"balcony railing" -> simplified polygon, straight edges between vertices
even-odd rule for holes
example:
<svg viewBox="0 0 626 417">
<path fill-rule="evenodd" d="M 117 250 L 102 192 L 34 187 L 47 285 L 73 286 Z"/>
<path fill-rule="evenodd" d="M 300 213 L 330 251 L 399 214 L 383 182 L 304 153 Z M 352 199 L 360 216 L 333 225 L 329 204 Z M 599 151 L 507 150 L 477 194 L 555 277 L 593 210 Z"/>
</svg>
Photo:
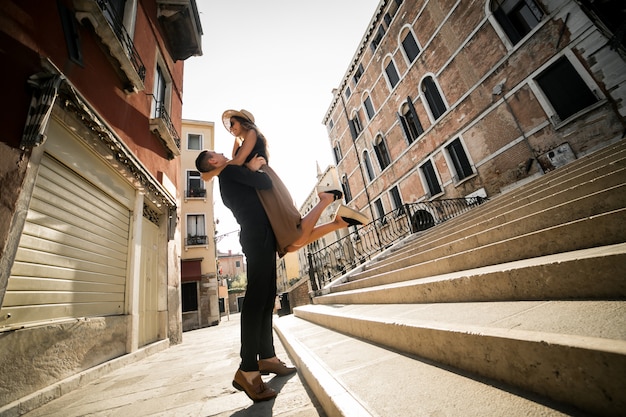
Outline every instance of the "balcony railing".
<svg viewBox="0 0 626 417">
<path fill-rule="evenodd" d="M 206 189 L 202 188 L 191 188 L 186 190 L 186 197 L 189 198 L 202 198 L 206 197 Z"/>
<path fill-rule="evenodd" d="M 199 236 L 190 236 L 186 238 L 185 245 L 188 246 L 192 246 L 207 245 L 207 238 L 206 234 L 205 236 L 197 235 Z"/>
<path fill-rule="evenodd" d="M 347 236 L 318 251 L 308 253 L 309 269 L 309 276 L 313 290 L 316 291 L 324 287 L 327 283 L 364 263 L 402 239 L 409 235 L 423 231 L 457 216 L 483 203 L 487 199 L 480 197 L 457 199 L 448 199 L 406 204 L 363 226 L 359 227 Z"/>
<path fill-rule="evenodd" d="M 158 136 L 159 136 L 168 150 L 170 159 L 180 155 L 181 140 L 166 110 L 163 102 L 155 102 L 154 105 L 155 106 L 154 117 L 150 119 L 150 129 Z"/>
<path fill-rule="evenodd" d="M 82 21 L 85 19 L 89 20 L 96 33 L 100 38 L 103 44 L 107 46 L 112 56 L 119 64 L 122 71 L 128 79 L 129 83 L 125 88 L 129 91 L 140 91 L 144 89 L 144 84 L 146 73 L 145 66 L 122 22 L 122 19 L 111 6 L 109 1 L 103 0 L 74 0 L 77 20 Z"/>
</svg>

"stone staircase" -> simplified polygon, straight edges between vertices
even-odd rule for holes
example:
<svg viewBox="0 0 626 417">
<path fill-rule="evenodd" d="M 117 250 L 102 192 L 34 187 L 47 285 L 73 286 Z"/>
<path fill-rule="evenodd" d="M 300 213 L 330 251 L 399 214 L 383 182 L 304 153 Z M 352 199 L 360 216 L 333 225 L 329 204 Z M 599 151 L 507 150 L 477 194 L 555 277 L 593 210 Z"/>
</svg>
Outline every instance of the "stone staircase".
<svg viewBox="0 0 626 417">
<path fill-rule="evenodd" d="M 329 416 L 369 416 L 604 415 L 611 416 L 626 415 L 626 200 L 626 140 L 622 140 L 500 196 L 463 215 L 406 239 L 369 263 L 338 280 L 313 299 L 313 304 L 295 308 L 294 314 L 275 319 L 275 329 L 301 373 Z"/>
</svg>

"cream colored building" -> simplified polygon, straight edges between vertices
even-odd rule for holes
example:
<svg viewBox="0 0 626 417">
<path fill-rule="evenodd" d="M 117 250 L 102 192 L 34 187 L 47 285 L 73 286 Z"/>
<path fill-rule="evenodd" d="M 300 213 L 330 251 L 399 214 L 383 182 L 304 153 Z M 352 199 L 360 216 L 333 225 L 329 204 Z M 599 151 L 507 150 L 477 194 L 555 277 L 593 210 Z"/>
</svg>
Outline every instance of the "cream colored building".
<svg viewBox="0 0 626 417">
<path fill-rule="evenodd" d="M 298 252 L 291 252 L 288 253 L 277 261 L 277 293 L 280 294 L 286 291 L 290 286 L 290 281 L 301 277 Z"/>
<path fill-rule="evenodd" d="M 313 242 L 297 251 L 299 270 L 298 276 L 308 278 L 308 274 L 309 266 L 307 254 L 310 252 L 315 252 L 339 240 L 344 237 L 349 233 L 349 229 L 342 229 L 326 235 L 320 239 Z M 318 165 L 317 170 L 317 182 L 316 186 L 334 186 L 341 190 L 341 186 L 339 182 L 336 167 L 332 164 L 322 172 Z M 313 209 L 313 208 L 319 201 L 315 187 L 313 189 L 303 204 L 300 209 L 300 213 L 304 216 Z M 322 224 L 334 220 L 334 214 L 339 204 L 343 203 L 343 200 L 338 200 L 332 204 L 327 208 L 319 219 L 318 224 Z"/>
<path fill-rule="evenodd" d="M 183 120 L 182 128 L 180 189 L 183 195 L 182 199 L 180 219 L 181 225 L 181 286 L 183 330 L 190 330 L 218 324 L 220 319 L 220 293 L 218 287 L 213 206 L 213 190 L 212 183 L 205 184 L 195 166 L 195 161 L 201 150 L 214 148 L 214 123 L 205 121 Z"/>
</svg>

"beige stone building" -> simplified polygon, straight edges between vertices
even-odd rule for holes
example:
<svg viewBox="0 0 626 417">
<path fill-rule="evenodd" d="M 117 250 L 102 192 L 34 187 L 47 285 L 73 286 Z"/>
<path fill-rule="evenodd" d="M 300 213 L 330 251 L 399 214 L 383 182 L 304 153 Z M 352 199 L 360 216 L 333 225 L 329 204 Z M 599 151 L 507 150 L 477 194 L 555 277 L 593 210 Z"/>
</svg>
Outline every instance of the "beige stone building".
<svg viewBox="0 0 626 417">
<path fill-rule="evenodd" d="M 382 0 L 374 15 L 324 117 L 347 204 L 369 211 L 375 219 L 405 204 L 431 200 L 496 195 L 620 139 L 625 129 L 626 67 L 623 41 L 612 34 L 619 32 L 615 23 L 599 17 L 611 15 L 612 2 L 517 0 L 462 1 Z"/>
<path fill-rule="evenodd" d="M 221 313 L 239 312 L 245 295 L 245 291 L 233 292 L 229 291 L 233 281 L 242 276 L 246 276 L 247 272 L 244 254 L 238 253 L 233 253 L 231 249 L 226 252 L 222 252 L 218 251 L 218 276 L 221 286 L 220 288 L 223 300 L 219 302 L 224 304 L 225 310 Z"/>
<path fill-rule="evenodd" d="M 214 122 L 182 120 L 181 172 L 179 189 L 183 192 L 181 208 L 181 248 L 183 248 L 181 256 L 181 286 L 183 329 L 188 330 L 219 324 L 221 306 L 223 310 L 223 293 L 220 297 L 217 273 L 215 230 L 213 211 L 213 184 L 204 182 L 195 167 L 195 159 L 203 149 L 214 149 Z"/>
</svg>

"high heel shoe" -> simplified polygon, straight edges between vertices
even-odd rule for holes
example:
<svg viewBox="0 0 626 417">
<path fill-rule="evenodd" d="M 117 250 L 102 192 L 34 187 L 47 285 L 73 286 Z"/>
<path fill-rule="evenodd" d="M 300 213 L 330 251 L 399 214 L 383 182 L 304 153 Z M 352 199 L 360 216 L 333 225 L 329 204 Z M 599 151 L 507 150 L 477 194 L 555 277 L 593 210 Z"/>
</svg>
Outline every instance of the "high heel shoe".
<svg viewBox="0 0 626 417">
<path fill-rule="evenodd" d="M 317 186 L 316 189 L 318 195 L 322 193 L 329 193 L 333 194 L 334 198 L 334 201 L 341 199 L 343 196 L 343 192 L 336 187 L 332 186 Z"/>
<path fill-rule="evenodd" d="M 335 217 L 339 216 L 346 222 L 351 226 L 358 225 L 364 225 L 369 222 L 369 218 L 362 213 L 349 207 L 344 205 L 340 205 L 336 212 Z"/>
</svg>

